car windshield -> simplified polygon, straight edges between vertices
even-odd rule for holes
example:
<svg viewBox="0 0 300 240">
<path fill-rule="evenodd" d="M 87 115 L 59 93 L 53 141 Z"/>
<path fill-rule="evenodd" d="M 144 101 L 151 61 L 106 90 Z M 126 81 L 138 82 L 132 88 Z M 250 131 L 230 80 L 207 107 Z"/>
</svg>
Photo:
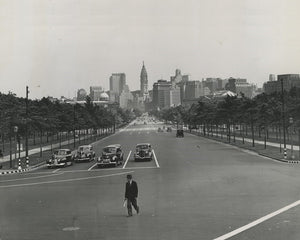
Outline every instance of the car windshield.
<svg viewBox="0 0 300 240">
<path fill-rule="evenodd" d="M 67 151 L 65 150 L 57 150 L 53 153 L 56 155 L 66 155 L 67 153 Z"/>
<path fill-rule="evenodd" d="M 147 145 L 139 145 L 135 148 L 140 149 L 148 149 L 150 147 Z"/>
<path fill-rule="evenodd" d="M 115 153 L 116 152 L 116 148 L 112 147 L 107 147 L 103 149 L 103 152 L 106 153 Z"/>
<path fill-rule="evenodd" d="M 89 147 L 79 147 L 79 151 L 85 151 L 89 150 Z"/>
</svg>

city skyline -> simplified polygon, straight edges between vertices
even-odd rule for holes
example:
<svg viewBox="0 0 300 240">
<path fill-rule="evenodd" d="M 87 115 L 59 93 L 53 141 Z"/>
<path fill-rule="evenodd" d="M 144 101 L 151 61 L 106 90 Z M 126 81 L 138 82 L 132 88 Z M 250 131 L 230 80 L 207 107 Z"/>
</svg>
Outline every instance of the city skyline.
<svg viewBox="0 0 300 240">
<path fill-rule="evenodd" d="M 297 1 L 282 2 L 278 0 L 252 1 L 239 1 L 231 0 L 224 2 L 218 0 L 206 1 L 169 1 L 117 1 L 81 1 L 73 2 L 69 0 L 55 1 L 29 1 L 3 0 L 1 5 L 0 48 L 2 55 L 0 62 L 0 92 L 6 93 L 10 91 L 24 98 L 26 85 L 30 86 L 30 98 L 40 98 L 44 96 L 60 96 L 73 97 L 79 87 L 102 86 L 105 90 L 109 90 L 109 78 L 112 72 L 126 72 L 127 83 L 131 90 L 139 89 L 140 66 L 144 60 L 147 68 L 149 89 L 159 79 L 168 79 L 178 67 L 193 80 L 200 80 L 211 77 L 227 78 L 231 77 L 244 78 L 261 87 L 264 82 L 268 81 L 269 74 L 300 73 L 300 34 L 296 31 L 299 20 L 298 10 L 300 5 Z"/>
</svg>

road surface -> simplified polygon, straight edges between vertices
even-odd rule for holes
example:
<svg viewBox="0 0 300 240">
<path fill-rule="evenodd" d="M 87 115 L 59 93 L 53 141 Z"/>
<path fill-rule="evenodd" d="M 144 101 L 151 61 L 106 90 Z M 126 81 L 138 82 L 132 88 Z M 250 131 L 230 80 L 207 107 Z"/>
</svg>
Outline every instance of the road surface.
<svg viewBox="0 0 300 240">
<path fill-rule="evenodd" d="M 94 148 L 98 157 L 104 146 L 115 143 L 121 144 L 124 152 L 124 160 L 129 159 L 125 164 L 116 168 L 97 169 L 95 162 L 77 163 L 70 167 L 59 169 L 50 169 L 44 168 L 22 174 L 0 176 L 0 240 L 14 240 L 26 239 L 30 240 L 77 239 L 93 240 L 100 239 L 114 240 L 167 239 L 173 240 L 212 239 L 270 239 L 274 240 L 291 239 L 300 239 L 299 217 L 300 213 L 299 201 L 300 195 L 300 171 L 298 165 L 291 165 L 270 160 L 238 149 L 234 147 L 185 133 L 185 138 L 175 138 L 175 132 L 158 132 L 157 127 L 162 126 L 152 122 L 146 125 L 140 124 L 132 125 L 114 135 L 95 143 Z M 125 182 L 127 173 L 132 173 L 139 186 L 139 202 L 141 213 L 130 218 L 126 217 L 126 210 L 123 206 Z M 133 155 L 135 144 L 147 141 L 152 144 L 156 158 L 149 162 L 133 162 Z"/>
</svg>

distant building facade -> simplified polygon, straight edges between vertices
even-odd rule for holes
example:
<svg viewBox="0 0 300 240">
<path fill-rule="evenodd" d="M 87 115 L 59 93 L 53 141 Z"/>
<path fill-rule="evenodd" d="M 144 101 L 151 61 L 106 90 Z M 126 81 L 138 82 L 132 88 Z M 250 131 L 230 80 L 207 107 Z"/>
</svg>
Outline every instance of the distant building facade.
<svg viewBox="0 0 300 240">
<path fill-rule="evenodd" d="M 163 79 L 159 80 L 155 83 L 153 85 L 153 98 L 152 103 L 153 101 L 153 107 L 156 108 L 160 109 L 167 108 L 170 106 L 170 92 L 172 85 L 172 83 L 167 81 L 168 80 L 161 80 Z"/>
<path fill-rule="evenodd" d="M 249 84 L 247 81 L 247 79 L 237 78 L 229 78 L 227 83 L 225 86 L 225 90 L 226 90 L 230 91 L 239 95 L 243 95 L 248 98 L 253 98 L 254 94 L 255 87 L 253 84 Z"/>
<path fill-rule="evenodd" d="M 120 100 L 119 103 L 120 107 L 125 109 L 129 109 L 133 107 L 133 96 L 131 92 L 130 93 L 129 88 L 127 84 L 124 89 L 121 93 L 119 99 Z"/>
<path fill-rule="evenodd" d="M 189 81 L 185 83 L 185 94 L 184 99 L 192 99 L 199 98 L 199 97 L 204 95 L 203 92 L 203 86 L 202 82 L 198 81 Z"/>
<path fill-rule="evenodd" d="M 76 97 L 77 101 L 82 101 L 86 100 L 87 94 L 86 90 L 84 89 L 79 89 L 77 92 L 77 99 Z"/>
<path fill-rule="evenodd" d="M 272 78 L 272 81 L 265 82 L 263 86 L 263 90 L 266 94 L 270 94 L 276 92 L 281 92 L 282 86 L 284 91 L 290 91 L 293 87 L 297 87 L 300 88 L 300 75 L 298 74 L 285 74 L 281 75 L 277 75 L 277 81 L 274 81 L 274 78 Z"/>
<path fill-rule="evenodd" d="M 110 78 L 110 89 L 109 94 L 111 103 L 112 102 L 119 102 L 119 97 L 123 90 L 124 90 L 126 83 L 126 77 L 125 73 L 113 73 Z"/>
<path fill-rule="evenodd" d="M 103 88 L 100 86 L 91 86 L 90 89 L 90 97 L 92 101 L 99 101 L 102 93 L 103 93 Z"/>
</svg>

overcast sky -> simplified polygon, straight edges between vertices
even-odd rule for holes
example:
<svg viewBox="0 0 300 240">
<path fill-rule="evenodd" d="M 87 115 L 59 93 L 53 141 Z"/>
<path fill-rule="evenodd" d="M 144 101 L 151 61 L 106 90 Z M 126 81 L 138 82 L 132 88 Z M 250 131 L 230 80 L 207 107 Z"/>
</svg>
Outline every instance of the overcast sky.
<svg viewBox="0 0 300 240">
<path fill-rule="evenodd" d="M 139 89 L 139 77 L 143 60 L 147 69 L 150 89 L 154 82 L 161 78 L 169 80 L 170 76 L 174 74 L 176 68 L 189 75 L 192 80 L 200 80 L 207 77 L 236 77 L 247 78 L 249 82 L 255 83 L 261 86 L 263 82 L 268 80 L 268 74 L 300 73 L 300 33 L 299 29 L 300 15 L 300 0 L 295 0 L 0 0 L 0 92 L 12 91 L 19 96 L 25 96 L 25 85 L 30 86 L 30 98 L 38 98 L 45 96 L 59 96 L 73 97 L 77 89 L 82 88 L 88 90 L 90 85 L 100 85 L 109 91 L 109 77 L 113 72 L 126 72 L 127 82 L 131 90 Z"/>
</svg>

